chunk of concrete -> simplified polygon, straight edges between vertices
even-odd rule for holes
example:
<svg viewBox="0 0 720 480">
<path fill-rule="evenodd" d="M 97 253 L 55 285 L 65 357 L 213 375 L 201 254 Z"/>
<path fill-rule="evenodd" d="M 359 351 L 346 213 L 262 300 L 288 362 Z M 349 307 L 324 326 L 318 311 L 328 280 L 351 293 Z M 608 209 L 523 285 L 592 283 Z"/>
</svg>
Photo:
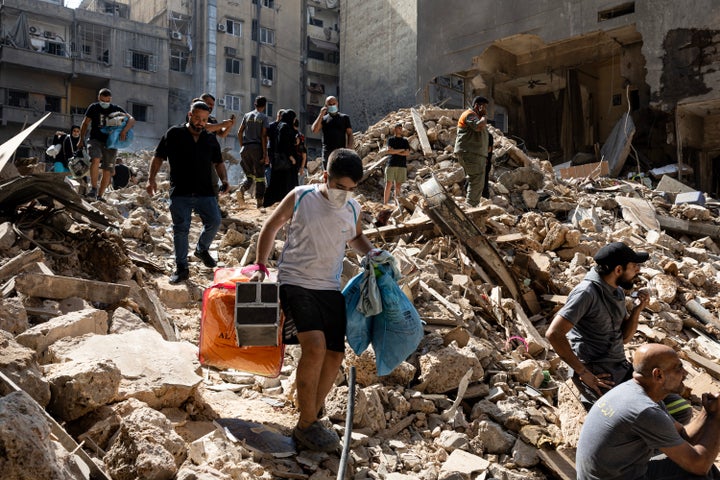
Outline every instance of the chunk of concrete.
<svg viewBox="0 0 720 480">
<path fill-rule="evenodd" d="M 527 468 L 535 466 L 539 463 L 539 458 L 536 447 L 529 445 L 518 438 L 512 450 L 512 457 L 515 464 L 521 467 Z"/>
<path fill-rule="evenodd" d="M 86 309 L 56 317 L 49 321 L 33 327 L 18 335 L 16 339 L 19 343 L 33 349 L 38 353 L 41 363 L 47 363 L 47 348 L 58 340 L 67 337 L 78 337 L 89 333 L 106 334 L 108 330 L 108 315 L 104 310 Z"/>
<path fill-rule="evenodd" d="M 514 436 L 504 430 L 501 425 L 490 421 L 481 421 L 478 425 L 477 439 L 481 441 L 485 447 L 485 452 L 498 454 L 509 453 L 514 445 L 516 440 Z"/>
<path fill-rule="evenodd" d="M 122 307 L 118 307 L 112 314 L 110 324 L 109 333 L 113 334 L 126 332 L 143 328 L 152 328 L 147 324 L 136 314 Z"/>
<path fill-rule="evenodd" d="M 420 357 L 421 379 L 426 386 L 425 391 L 429 393 L 443 393 L 458 388 L 460 381 L 467 372 L 472 369 L 473 373 L 470 379 L 471 383 L 484 377 L 484 371 L 477 356 L 469 347 L 459 349 L 452 344 L 447 347 L 426 354 Z"/>
<path fill-rule="evenodd" d="M 52 395 L 48 408 L 49 412 L 66 421 L 71 421 L 77 419 L 101 406 L 111 403 L 117 395 L 122 376 L 120 371 L 111 360 L 103 360 L 96 362 L 89 363 L 77 362 L 65 362 L 46 366 L 46 377 L 50 384 Z"/>
<path fill-rule="evenodd" d="M 17 236 L 14 230 L 11 222 L 3 222 L 0 226 L 0 250 L 7 250 L 11 248 L 14 244 L 16 240 Z"/>
<path fill-rule="evenodd" d="M 488 468 L 490 464 L 488 460 L 463 450 L 454 450 L 443 464 L 441 468 L 441 472 L 456 472 L 468 475 L 485 472 Z"/>
<path fill-rule="evenodd" d="M 0 330 L 4 330 L 13 334 L 16 335 L 23 332 L 29 328 L 29 323 L 27 313 L 20 299 L 16 298 L 10 298 L 4 299 L 0 298 Z"/>
<path fill-rule="evenodd" d="M 46 407 L 51 398 L 50 387 L 39 367 L 35 351 L 16 342 L 12 335 L 8 332 L 0 330 L 0 370 L 33 398 L 42 407 Z M 4 382 L 0 382 L 0 396 L 13 392 Z"/>
<path fill-rule="evenodd" d="M 167 278 L 160 278 L 157 282 L 157 290 L 158 296 L 164 305 L 171 308 L 182 308 L 187 307 L 192 300 L 192 296 L 188 286 L 183 283 L 177 284 L 176 285 L 170 284 Z"/>
<path fill-rule="evenodd" d="M 78 478 L 86 478 L 72 462 L 71 457 L 53 438 L 50 425 L 43 410 L 24 392 L 14 392 L 0 398 L 0 443 L 3 447 L 1 465 L 3 479 L 47 479 L 70 480 Z"/>
<path fill-rule="evenodd" d="M 170 479 L 174 477 L 187 454 L 184 441 L 173 429 L 172 423 L 161 413 L 134 399 L 130 399 L 118 405 L 116 409 L 122 420 L 114 441 L 103 460 L 112 478 L 116 480 L 155 479 Z"/>
<path fill-rule="evenodd" d="M 55 363 L 71 361 L 86 362 L 97 362 L 111 359 L 120 370 L 123 376 L 118 395 L 119 400 L 133 397 L 145 402 L 153 408 L 179 407 L 192 396 L 197 386 L 203 379 L 195 373 L 199 368 L 197 357 L 197 347 L 186 342 L 169 342 L 164 340 L 158 332 L 153 329 L 141 329 L 119 334 L 86 336 L 81 338 L 69 338 L 56 343 L 49 350 L 49 359 Z"/>
<path fill-rule="evenodd" d="M 465 433 L 457 432 L 453 430 L 443 430 L 438 438 L 435 442 L 448 452 L 451 452 L 457 449 L 467 449 L 469 446 L 469 438 Z"/>
</svg>

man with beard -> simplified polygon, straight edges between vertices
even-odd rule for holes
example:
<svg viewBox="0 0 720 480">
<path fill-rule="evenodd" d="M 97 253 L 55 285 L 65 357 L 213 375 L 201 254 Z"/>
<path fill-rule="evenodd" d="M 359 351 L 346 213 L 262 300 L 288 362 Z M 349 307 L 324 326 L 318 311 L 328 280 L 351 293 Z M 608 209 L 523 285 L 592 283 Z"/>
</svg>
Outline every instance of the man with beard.
<svg viewBox="0 0 720 480">
<path fill-rule="evenodd" d="M 228 186 L 227 173 L 222 159 L 220 146 L 215 136 L 205 130 L 210 112 L 209 106 L 203 102 L 196 102 L 191 107 L 188 124 L 171 127 L 161 139 L 151 164 L 146 191 L 152 196 L 157 192 L 156 176 L 164 160 L 168 159 L 170 167 L 170 212 L 172 217 L 176 270 L 170 278 L 170 283 L 174 284 L 189 279 L 188 256 L 188 238 L 193 210 L 200 216 L 203 225 L 194 254 L 207 268 L 214 268 L 217 263 L 208 251 L 221 223 L 221 215 L 212 181 L 211 166 L 214 168 L 222 184 L 221 192 L 227 191 Z"/>
<path fill-rule="evenodd" d="M 681 360 L 672 348 L 661 344 L 647 344 L 638 348 L 634 355 L 632 379 L 614 388 L 595 403 L 586 418 L 579 439 L 576 456 L 577 480 L 649 479 L 656 480 L 696 479 L 718 479 L 720 474 L 713 464 L 720 450 L 720 395 L 706 393 L 702 395 L 703 410 L 685 427 L 671 418 L 660 400 L 671 394 L 678 394 L 684 390 L 683 381 L 687 375 Z"/>
<path fill-rule="evenodd" d="M 325 106 L 321 108 L 318 116 L 312 124 L 311 129 L 313 133 L 319 133 L 322 129 L 322 147 L 323 169 L 327 171 L 328 160 L 331 153 L 335 150 L 341 148 L 354 148 L 354 141 L 350 119 L 348 115 L 339 112 L 338 101 L 336 97 L 332 96 L 328 96 L 325 102 Z"/>
<path fill-rule="evenodd" d="M 640 313 L 649 304 L 649 295 L 645 292 L 638 293 L 638 303 L 628 315 L 626 307 L 624 289 L 630 290 L 633 286 L 632 281 L 640 271 L 640 265 L 650 257 L 647 252 L 636 252 L 622 242 L 615 242 L 600 248 L 594 258 L 596 265 L 571 292 L 565 304 L 554 318 L 546 333 L 547 338 L 555 351 L 574 371 L 572 379 L 580 392 L 583 405 L 588 409 L 608 389 L 631 378 L 632 367 L 626 358 L 623 345 L 631 340 L 636 331 Z"/>
</svg>

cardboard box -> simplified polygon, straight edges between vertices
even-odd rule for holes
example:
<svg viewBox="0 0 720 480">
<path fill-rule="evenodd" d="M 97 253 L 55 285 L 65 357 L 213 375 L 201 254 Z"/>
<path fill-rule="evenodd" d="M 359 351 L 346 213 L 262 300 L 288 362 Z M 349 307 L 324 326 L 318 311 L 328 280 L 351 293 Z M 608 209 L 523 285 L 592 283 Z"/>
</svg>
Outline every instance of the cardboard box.
<svg viewBox="0 0 720 480">
<path fill-rule="evenodd" d="M 238 346 L 278 346 L 278 331 L 280 323 L 279 283 L 237 282 L 236 287 L 235 316 L 235 324 Z"/>
</svg>

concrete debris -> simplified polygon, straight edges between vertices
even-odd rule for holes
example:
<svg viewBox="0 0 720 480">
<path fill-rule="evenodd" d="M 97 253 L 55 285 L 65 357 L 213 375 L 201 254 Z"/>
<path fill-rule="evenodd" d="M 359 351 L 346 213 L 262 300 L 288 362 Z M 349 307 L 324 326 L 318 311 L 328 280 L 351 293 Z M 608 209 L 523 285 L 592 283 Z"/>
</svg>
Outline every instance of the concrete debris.
<svg viewBox="0 0 720 480">
<path fill-rule="evenodd" d="M 343 437 L 348 404 L 347 368 L 355 366 L 357 383 L 348 476 L 355 479 L 514 479 L 573 478 L 573 452 L 585 414 L 564 365 L 543 338 L 545 329 L 572 289 L 593 266 L 592 256 L 602 246 L 614 240 L 651 253 L 636 284 L 652 295 L 627 354 L 644 342 L 661 342 L 683 351 L 690 402 L 698 406 L 701 392 L 720 389 L 720 319 L 720 235 L 719 202 L 671 178 L 671 167 L 637 182 L 605 177 L 592 165 L 571 166 L 572 174 L 558 175 L 551 164 L 531 157 L 493 126 L 495 146 L 488 196 L 474 209 L 464 203 L 464 173 L 452 153 L 459 111 L 422 106 L 393 112 L 354 138 L 366 170 L 357 192 L 367 236 L 396 257 L 403 275 L 399 286 L 413 300 L 427 332 L 416 352 L 386 377 L 378 377 L 372 347 L 358 357 L 350 351 L 324 406 L 322 422 Z M 4 475 L 40 478 L 89 478 L 82 455 L 94 457 L 97 478 L 258 479 L 332 479 L 339 470 L 339 455 L 295 450 L 277 452 L 232 434 L 227 420 L 250 421 L 276 429 L 286 441 L 296 421 L 294 379 L 300 349 L 288 345 L 280 377 L 268 379 L 241 372 L 200 368 L 197 359 L 202 293 L 213 281 L 213 272 L 191 257 L 191 278 L 186 284 L 168 285 L 166 275 L 174 269 L 171 221 L 164 192 L 151 199 L 144 190 L 150 153 L 124 159 L 139 175 L 139 184 L 105 194 L 106 203 L 87 203 L 55 175 L 12 176 L 0 189 L 0 379 L 0 437 L 9 447 L 0 459 Z M 220 195 L 223 224 L 211 254 L 225 268 L 251 263 L 259 228 L 272 209 L 255 209 L 254 202 L 236 203 L 236 195 Z M 380 151 L 398 121 L 411 144 L 407 181 L 395 205 L 382 205 L 384 159 Z M 607 149 L 611 172 L 623 162 L 630 144 L 623 135 Z M 344 261 L 344 280 L 359 272 L 359 259 L 352 255 Z M 310 182 L 321 182 L 320 161 L 309 159 Z M 283 244 L 277 241 L 269 263 L 275 266 Z M 199 235 L 200 223 L 192 222 L 191 239 Z M 166 171 L 161 171 L 159 182 L 167 193 Z M 62 427 L 40 409 L 65 422 Z"/>
</svg>

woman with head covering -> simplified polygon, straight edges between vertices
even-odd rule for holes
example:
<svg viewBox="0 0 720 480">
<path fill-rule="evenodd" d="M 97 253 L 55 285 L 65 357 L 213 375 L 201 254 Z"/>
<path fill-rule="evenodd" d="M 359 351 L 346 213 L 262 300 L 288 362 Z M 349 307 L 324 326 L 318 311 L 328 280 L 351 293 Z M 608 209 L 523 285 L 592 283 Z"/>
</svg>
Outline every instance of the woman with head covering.
<svg viewBox="0 0 720 480">
<path fill-rule="evenodd" d="M 294 187 L 298 186 L 298 172 L 301 161 L 297 154 L 296 146 L 298 133 L 292 125 L 297 115 L 293 110 L 289 109 L 284 111 L 277 129 L 276 145 L 274 156 L 271 160 L 271 180 L 264 197 L 263 206 L 267 207 L 282 200 Z"/>
</svg>

